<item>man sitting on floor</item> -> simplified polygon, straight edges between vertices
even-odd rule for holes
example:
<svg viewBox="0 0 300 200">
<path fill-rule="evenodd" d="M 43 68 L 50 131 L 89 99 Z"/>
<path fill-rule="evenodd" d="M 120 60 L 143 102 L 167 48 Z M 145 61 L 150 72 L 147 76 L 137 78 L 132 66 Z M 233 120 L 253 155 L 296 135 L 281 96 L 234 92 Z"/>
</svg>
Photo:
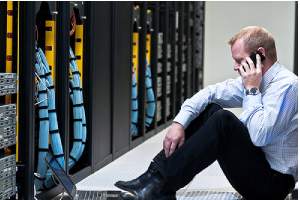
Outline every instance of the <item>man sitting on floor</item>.
<svg viewBox="0 0 300 200">
<path fill-rule="evenodd" d="M 156 155 L 145 173 L 131 181 L 117 181 L 116 186 L 131 193 L 128 199 L 149 200 L 171 200 L 176 199 L 176 191 L 188 184 L 196 175 L 217 160 L 230 183 L 245 199 L 250 200 L 268 199 L 273 200 L 283 200 L 293 188 L 298 177 L 298 162 L 297 158 L 298 140 L 298 87 L 297 76 L 289 71 L 277 61 L 277 56 L 274 38 L 267 30 L 261 27 L 252 26 L 241 29 L 229 42 L 234 63 L 234 69 L 241 76 L 236 79 L 230 79 L 220 83 L 206 87 L 184 102 L 179 113 L 175 118 L 165 137 L 163 144 L 163 150 Z M 230 112 L 221 108 L 243 107 L 243 111 L 239 118 Z"/>
</svg>

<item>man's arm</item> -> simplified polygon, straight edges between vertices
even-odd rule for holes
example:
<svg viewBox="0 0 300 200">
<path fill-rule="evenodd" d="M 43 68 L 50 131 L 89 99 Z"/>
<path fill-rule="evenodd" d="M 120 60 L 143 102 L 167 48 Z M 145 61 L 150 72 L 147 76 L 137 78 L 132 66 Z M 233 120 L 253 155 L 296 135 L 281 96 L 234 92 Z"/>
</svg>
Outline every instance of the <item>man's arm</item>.
<svg viewBox="0 0 300 200">
<path fill-rule="evenodd" d="M 205 108 L 209 103 L 216 103 L 224 107 L 241 107 L 242 103 L 243 95 L 243 88 L 241 78 L 231 79 L 224 81 L 224 82 L 209 86 L 195 94 L 192 98 L 186 100 L 181 107 L 181 109 L 173 121 L 174 121 L 170 127 L 163 142 L 163 145 L 165 152 L 166 157 L 170 156 L 174 152 L 176 148 L 182 146 L 185 140 L 185 136 L 184 129 L 188 126 L 190 122 L 198 116 Z"/>
<path fill-rule="evenodd" d="M 244 94 L 243 93 L 244 88 L 243 87 L 241 78 L 240 78 L 226 80 L 226 81 L 209 86 L 201 90 L 182 104 L 181 109 L 173 121 L 181 124 L 185 129 L 189 125 L 191 121 L 197 117 L 206 107 L 210 103 L 215 103 L 225 108 L 241 107 L 243 99 Z"/>
<path fill-rule="evenodd" d="M 281 87 L 282 88 L 275 87 L 270 91 L 271 95 L 266 96 L 262 102 L 261 94 L 253 96 L 249 95 L 244 98 L 243 105 L 243 112 L 240 117 L 240 120 L 247 126 L 252 141 L 254 145 L 259 146 L 264 146 L 272 142 L 274 138 L 280 134 L 283 134 L 288 128 L 291 124 L 293 118 L 298 111 L 298 88 L 297 81 L 292 83 Z"/>
</svg>

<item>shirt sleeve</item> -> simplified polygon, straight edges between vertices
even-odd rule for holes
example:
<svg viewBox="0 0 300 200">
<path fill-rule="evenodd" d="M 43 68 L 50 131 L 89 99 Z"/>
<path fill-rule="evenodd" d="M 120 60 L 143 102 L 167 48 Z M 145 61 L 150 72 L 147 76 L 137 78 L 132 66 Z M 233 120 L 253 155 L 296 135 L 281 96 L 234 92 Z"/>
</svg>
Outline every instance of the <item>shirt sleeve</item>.
<svg viewBox="0 0 300 200">
<path fill-rule="evenodd" d="M 182 104 L 180 112 L 176 116 L 173 121 L 181 124 L 186 128 L 190 123 L 194 119 L 204 110 L 209 103 L 215 103 L 225 108 L 241 107 L 244 94 L 243 93 L 243 87 L 241 77 L 234 79 L 229 79 L 223 82 L 215 84 L 216 85 L 211 85 L 201 90 L 193 96 L 189 98 Z"/>
<path fill-rule="evenodd" d="M 280 88 L 273 88 L 269 93 L 264 95 L 264 100 L 261 94 L 255 95 L 248 95 L 244 97 L 243 104 L 243 112 L 240 116 L 240 119 L 248 129 L 251 139 L 254 145 L 259 146 L 263 146 L 267 145 L 272 142 L 277 135 L 284 133 L 293 117 L 295 116 L 295 112 L 298 112 L 298 87 L 297 82 L 293 82 L 295 83 L 285 85 Z"/>
</svg>

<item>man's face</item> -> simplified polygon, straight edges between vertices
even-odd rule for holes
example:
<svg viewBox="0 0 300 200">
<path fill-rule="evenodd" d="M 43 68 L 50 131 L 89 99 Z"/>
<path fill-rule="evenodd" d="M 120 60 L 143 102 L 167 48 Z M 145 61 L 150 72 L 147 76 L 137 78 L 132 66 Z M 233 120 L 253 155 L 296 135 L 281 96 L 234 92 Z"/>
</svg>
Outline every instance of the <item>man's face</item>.
<svg viewBox="0 0 300 200">
<path fill-rule="evenodd" d="M 244 46 L 244 42 L 240 39 L 239 39 L 232 45 L 231 49 L 232 57 L 234 61 L 234 70 L 238 72 L 239 67 L 240 67 L 242 62 L 245 61 L 246 61 L 246 57 L 250 56 L 248 55 L 250 54 L 246 52 Z"/>
</svg>

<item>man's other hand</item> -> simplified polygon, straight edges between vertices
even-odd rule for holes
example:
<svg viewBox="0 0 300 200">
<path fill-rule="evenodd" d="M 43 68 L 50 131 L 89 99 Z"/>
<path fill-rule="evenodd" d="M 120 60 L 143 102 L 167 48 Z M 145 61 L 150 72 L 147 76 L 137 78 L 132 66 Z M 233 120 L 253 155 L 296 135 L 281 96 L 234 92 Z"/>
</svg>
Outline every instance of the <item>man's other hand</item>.
<svg viewBox="0 0 300 200">
<path fill-rule="evenodd" d="M 178 147 L 182 146 L 185 140 L 185 136 L 184 127 L 180 124 L 176 122 L 174 122 L 170 127 L 164 139 L 163 144 L 164 149 L 166 157 L 169 157 L 176 149 L 178 145 Z"/>
</svg>

